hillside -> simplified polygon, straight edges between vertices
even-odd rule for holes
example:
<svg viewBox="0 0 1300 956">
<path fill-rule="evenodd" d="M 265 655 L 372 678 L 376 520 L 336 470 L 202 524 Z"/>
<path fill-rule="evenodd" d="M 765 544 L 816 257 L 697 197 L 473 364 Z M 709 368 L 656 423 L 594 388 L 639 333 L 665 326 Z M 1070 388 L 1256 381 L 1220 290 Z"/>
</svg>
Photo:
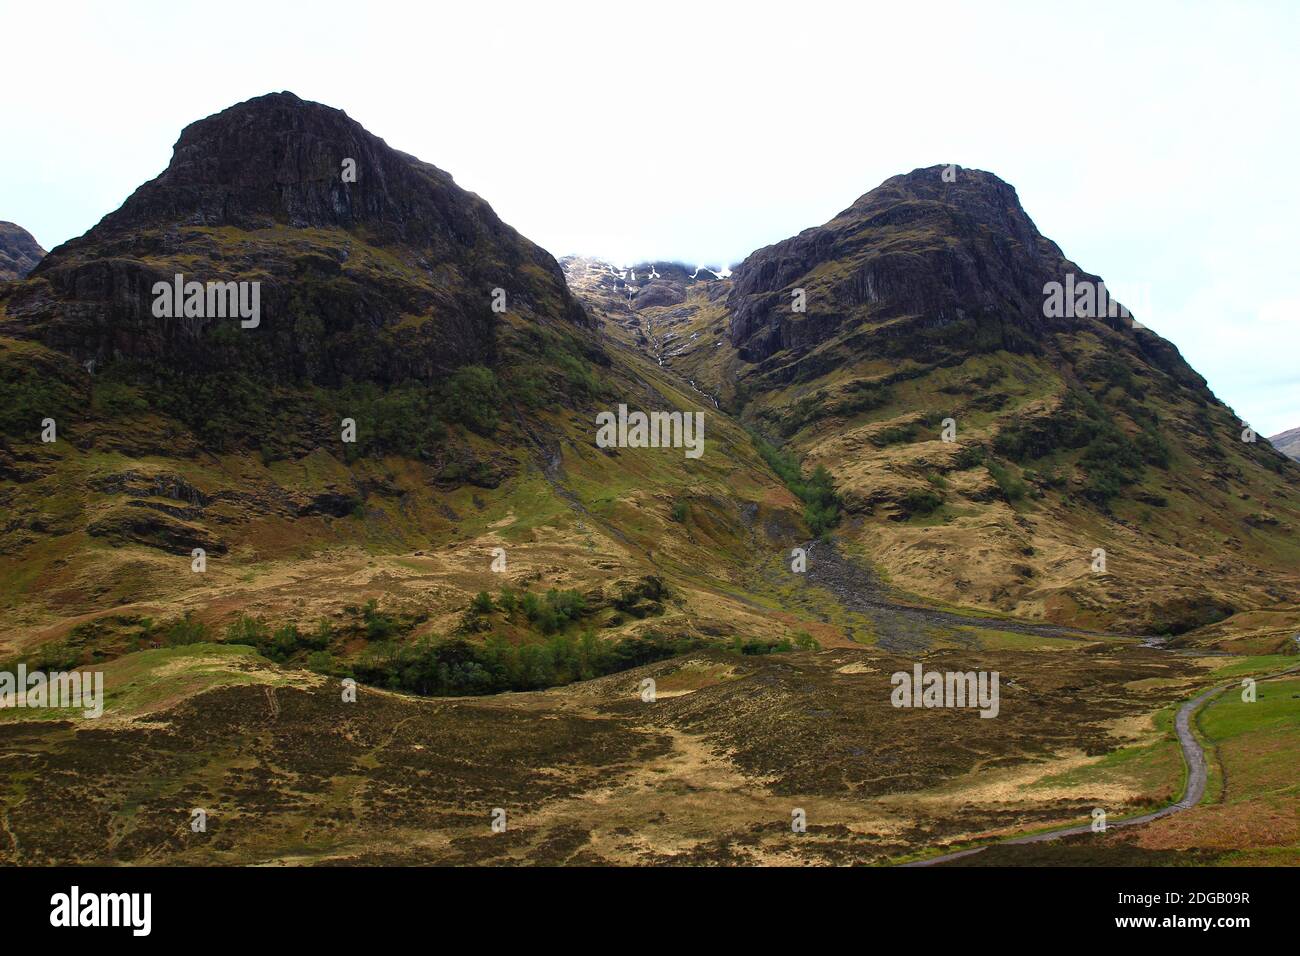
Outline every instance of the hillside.
<svg viewBox="0 0 1300 956">
<path fill-rule="evenodd" d="M 551 258 L 438 168 L 392 148 L 340 111 L 281 92 L 241 103 L 182 130 L 169 166 L 84 235 L 50 252 L 25 279 L 0 285 L 0 668 L 103 673 L 102 714 L 35 705 L 0 708 L 0 757 L 25 769 L 0 776 L 0 860 L 8 864 L 898 864 L 1083 820 L 1099 805 L 1120 819 L 1170 807 L 1186 776 L 1174 716 L 1189 698 L 1295 666 L 1298 468 L 1263 442 L 1242 442 L 1239 424 L 1166 340 L 1123 319 L 1046 316 L 1042 286 L 1065 275 L 1093 281 L 1036 230 L 1007 183 L 968 169 L 946 184 L 936 168 L 893 178 L 827 223 L 716 272 L 663 261 L 618 268 L 595 258 Z M 1222 768 L 1210 782 L 1240 817 L 1197 806 L 1097 842 L 993 846 L 972 862 L 1234 863 L 1300 859 L 1289 784 L 1270 756 L 1294 748 L 1290 675 L 1263 684 L 1257 711 L 1205 697 Z M 993 711 L 899 706 L 893 678 L 926 669 L 1003 680 Z M 698 415 L 700 443 L 603 441 L 601 419 L 629 411 Z"/>
<path fill-rule="evenodd" d="M 339 629 L 327 652 L 349 661 L 366 645 L 352 640 L 359 607 L 374 599 L 413 637 L 462 631 L 470 600 L 479 590 L 572 590 L 586 594 L 586 624 L 615 641 L 654 624 L 678 636 L 733 633 L 732 616 L 756 619 L 746 636 L 779 630 L 727 594 L 759 551 L 775 555 L 803 534 L 794 501 L 733 423 L 709 418 L 705 455 L 595 447 L 595 414 L 623 403 L 649 410 L 698 409 L 698 398 L 639 354 L 609 347 L 569 292 L 555 259 L 501 222 L 483 200 L 458 188 L 445 172 L 387 146 L 342 112 L 283 93 L 259 97 L 186 127 L 167 169 L 85 235 L 52 251 L 29 278 L 0 294 L 0 488 L 8 517 L 0 532 L 0 647 L 11 652 L 69 639 L 91 657 L 147 643 L 187 611 L 217 634 L 241 613 L 310 630 L 323 620 Z M 157 315 L 155 283 L 171 286 L 177 273 L 187 281 L 260 283 L 260 316 Z M 532 619 L 500 624 L 512 641 L 536 636 Z M 206 551 L 205 571 L 190 571 L 194 548 Z M 505 572 L 493 572 L 494 548 L 506 549 Z M 42 441 L 46 418 L 55 421 L 55 442 Z M 618 612 L 647 595 L 643 614 Z M 300 662 L 314 649 L 300 644 L 288 653 Z M 355 182 L 342 174 L 354 158 Z"/>
<path fill-rule="evenodd" d="M 14 280 L 23 278 L 30 273 L 45 255 L 45 251 L 27 231 L 14 223 L 0 221 L 0 281 Z"/>
<path fill-rule="evenodd" d="M 1300 428 L 1294 428 L 1270 437 L 1269 442 L 1279 451 L 1293 459 L 1300 460 Z"/>
<path fill-rule="evenodd" d="M 1113 304 L 1090 315 L 1047 315 L 1045 288 L 1050 282 L 1100 289 L 1101 279 L 1071 262 L 1033 226 L 1010 186 L 988 173 L 961 168 L 950 184 L 935 167 L 892 178 L 823 225 L 751 254 L 726 282 L 689 290 L 680 302 L 643 309 L 599 301 L 569 280 L 591 310 L 616 327 L 632 321 L 662 361 L 804 467 L 825 466 L 834 477 L 845 513 L 836 537 L 842 549 L 883 571 L 894 585 L 936 601 L 1085 626 L 1175 635 L 1244 611 L 1290 603 L 1300 559 L 1297 468 L 1263 442 L 1242 442 L 1243 425 L 1168 342 Z M 1093 551 L 1106 550 L 1107 574 L 1093 572 Z"/>
</svg>

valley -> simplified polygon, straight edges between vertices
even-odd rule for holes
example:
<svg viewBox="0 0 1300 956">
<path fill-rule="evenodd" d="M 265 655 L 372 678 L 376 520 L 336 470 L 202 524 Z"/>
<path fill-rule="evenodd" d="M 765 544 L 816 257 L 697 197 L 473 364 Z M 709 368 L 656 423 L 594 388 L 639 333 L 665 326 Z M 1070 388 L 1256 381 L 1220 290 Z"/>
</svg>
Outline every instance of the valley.
<svg viewBox="0 0 1300 956">
<path fill-rule="evenodd" d="M 8 864 L 891 865 L 1300 863 L 1295 762 L 1300 723 L 1291 670 L 1300 652 L 1300 466 L 1267 443 L 1240 441 L 1241 423 L 1169 342 L 1119 314 L 1047 314 L 1043 287 L 1069 277 L 1099 283 L 1038 232 L 1009 185 L 986 171 L 934 167 L 892 177 L 827 222 L 716 271 L 656 260 L 622 269 L 589 257 L 551 258 L 440 169 L 390 147 L 340 111 L 278 92 L 186 126 L 169 167 L 83 236 L 58 247 L 0 289 L 0 666 L 103 671 L 103 716 L 0 708 L 0 859 Z M 917 666 L 942 673 L 1001 675 L 998 714 L 891 706 L 891 675 Z M 177 276 L 257 285 L 259 321 L 154 311 L 152 287 Z M 1207 745 L 1207 793 L 1181 806 L 1189 751 L 1179 721 Z M 633 442 L 624 411 L 683 425 L 679 441 Z M 1039 831 L 1085 824 L 1095 809 L 1135 825 L 1023 843 Z M 1214 692 L 1258 677 L 1257 703 Z"/>
</svg>

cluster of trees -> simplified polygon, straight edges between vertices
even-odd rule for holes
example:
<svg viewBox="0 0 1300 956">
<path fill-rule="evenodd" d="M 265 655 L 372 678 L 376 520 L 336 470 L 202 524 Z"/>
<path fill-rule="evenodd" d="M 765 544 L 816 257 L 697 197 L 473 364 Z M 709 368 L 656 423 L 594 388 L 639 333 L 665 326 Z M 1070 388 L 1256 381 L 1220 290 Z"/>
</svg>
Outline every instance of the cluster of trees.
<svg viewBox="0 0 1300 956">
<path fill-rule="evenodd" d="M 800 463 L 790 455 L 777 448 L 756 435 L 755 444 L 760 455 L 787 486 L 805 505 L 804 518 L 815 535 L 822 536 L 839 523 L 841 502 L 835 490 L 832 476 L 824 466 L 818 465 L 807 479 L 803 477 Z"/>
<path fill-rule="evenodd" d="M 730 648 L 733 652 L 744 655 L 764 655 L 774 653 L 786 653 L 795 650 L 820 650 L 820 645 L 807 631 L 799 631 L 791 638 L 782 638 L 776 641 L 765 641 L 754 638 L 744 638 L 738 635 L 733 637 Z"/>
<path fill-rule="evenodd" d="M 370 685 L 429 696 L 485 695 L 506 691 L 535 690 L 603 676 L 708 647 L 728 649 L 737 654 L 758 655 L 819 648 L 817 642 L 805 631 L 774 641 L 736 636 L 728 645 L 715 639 L 657 633 L 604 641 L 589 629 L 577 635 L 560 632 L 551 619 L 578 620 L 585 605 L 577 591 L 551 591 L 542 597 L 526 592 L 519 596 L 505 589 L 498 604 L 483 592 L 474 601 L 479 614 L 498 609 L 539 622 L 539 629 L 552 627 L 546 634 L 516 644 L 496 633 L 481 641 L 433 636 L 402 644 L 397 619 L 380 611 L 372 600 L 360 612 L 370 643 L 357 661 L 348 663 L 332 656 L 328 648 L 340 636 L 326 618 L 305 631 L 291 622 L 274 627 L 263 620 L 243 613 L 225 628 L 224 643 L 250 646 L 265 657 L 279 664 L 304 661 L 310 669 L 337 676 L 350 676 Z M 209 628 L 189 613 L 158 627 L 145 618 L 143 624 L 150 638 L 175 647 L 214 639 Z M 45 645 L 26 659 L 29 669 L 67 670 L 80 664 L 81 650 L 65 642 Z"/>
<path fill-rule="evenodd" d="M 1119 402 L 1141 427 L 1141 431 L 1131 439 L 1116 423 L 1094 395 L 1073 389 L 1065 397 L 1059 409 L 1049 417 L 1014 422 L 1003 428 L 994 440 L 993 449 L 1004 457 L 1021 464 L 1043 458 L 1055 452 L 1083 449 L 1078 462 L 1087 474 L 1083 496 L 1103 505 L 1140 480 L 1147 465 L 1164 469 L 1170 465 L 1171 453 L 1154 416 L 1125 396 Z"/>
<path fill-rule="evenodd" d="M 658 633 L 615 640 L 601 640 L 590 629 L 580 635 L 552 634 L 539 640 L 514 644 L 498 634 L 479 642 L 458 638 L 429 637 L 406 646 L 388 643 L 371 646 L 351 668 L 352 675 L 362 683 L 429 696 L 461 696 L 542 689 L 611 674 L 706 647 L 722 647 L 718 642 L 696 637 L 674 637 Z M 818 643 L 803 631 L 775 642 L 735 637 L 729 648 L 736 653 L 750 655 L 789 652 L 797 649 L 817 649 Z"/>
<path fill-rule="evenodd" d="M 708 644 L 700 639 L 652 635 L 615 641 L 602 640 L 589 630 L 578 636 L 552 634 L 539 640 L 516 644 L 497 634 L 482 642 L 431 637 L 406 645 L 387 643 L 370 647 L 350 669 L 354 677 L 363 683 L 428 696 L 457 696 L 540 689 L 593 678 L 686 653 Z"/>
<path fill-rule="evenodd" d="M 507 620 L 524 620 L 547 636 L 564 629 L 568 624 L 579 621 L 587 612 L 586 600 L 577 590 L 564 590 L 550 589 L 542 596 L 526 591 L 518 595 L 509 588 L 503 588 L 496 603 L 487 592 L 480 592 L 472 601 L 470 611 L 471 616 L 484 616 L 498 610 L 506 615 Z"/>
<path fill-rule="evenodd" d="M 490 435 L 499 424 L 502 395 L 495 374 L 484 365 L 467 365 L 448 376 L 437 389 L 413 382 L 386 390 L 372 382 L 354 384 L 340 393 L 334 401 L 337 416 L 354 418 L 358 422 L 357 441 L 347 448 L 351 457 L 371 454 L 395 454 L 414 459 L 430 460 L 447 438 L 446 423 L 457 423 L 478 434 Z"/>
<path fill-rule="evenodd" d="M 316 652 L 325 652 L 334 637 L 333 628 L 328 620 L 321 619 L 314 630 L 304 633 L 295 624 L 285 624 L 273 629 L 262 620 L 246 615 L 242 615 L 227 627 L 225 638 L 227 643 L 253 646 L 260 654 L 277 663 L 286 663 L 301 651 Z"/>
</svg>

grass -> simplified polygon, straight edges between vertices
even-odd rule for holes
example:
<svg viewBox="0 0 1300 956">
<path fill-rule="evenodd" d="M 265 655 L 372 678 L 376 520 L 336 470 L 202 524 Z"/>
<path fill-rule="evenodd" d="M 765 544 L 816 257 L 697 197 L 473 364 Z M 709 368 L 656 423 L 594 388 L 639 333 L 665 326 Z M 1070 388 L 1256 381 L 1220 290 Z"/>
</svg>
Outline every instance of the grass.
<svg viewBox="0 0 1300 956">
<path fill-rule="evenodd" d="M 179 647 L 155 649 L 135 652 L 87 670 L 102 670 L 104 674 L 104 716 L 119 719 L 140 716 L 173 706 L 185 698 L 217 687 L 261 683 L 284 683 L 289 679 L 274 672 L 271 664 L 249 647 L 214 643 L 198 643 Z M 79 715 L 84 708 L 66 709 L 51 708 L 15 709 L 0 709 L 0 721 L 13 722 L 73 719 L 81 723 Z M 97 720 L 84 720 L 84 727 L 95 728 Z"/>
<path fill-rule="evenodd" d="M 1290 667 L 1300 665 L 1300 657 L 1285 655 L 1255 655 L 1242 658 L 1231 658 L 1214 670 L 1215 678 L 1228 678 L 1238 676 L 1254 676 L 1282 671 Z"/>
<path fill-rule="evenodd" d="M 1076 642 L 1065 639 L 1050 638 L 1039 635 L 971 626 L 963 626 L 956 629 L 975 636 L 984 650 L 1060 651 L 1076 646 Z"/>
</svg>

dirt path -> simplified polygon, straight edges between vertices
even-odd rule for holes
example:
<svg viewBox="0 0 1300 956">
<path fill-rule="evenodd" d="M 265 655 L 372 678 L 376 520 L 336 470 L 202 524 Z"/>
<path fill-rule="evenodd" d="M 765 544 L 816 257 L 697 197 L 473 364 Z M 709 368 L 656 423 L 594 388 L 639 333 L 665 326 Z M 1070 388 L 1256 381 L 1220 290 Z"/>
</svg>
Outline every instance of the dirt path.
<svg viewBox="0 0 1300 956">
<path fill-rule="evenodd" d="M 1204 795 L 1208 780 L 1206 756 L 1192 729 L 1193 717 L 1208 701 L 1229 689 L 1239 685 L 1236 680 L 1209 689 L 1181 705 L 1176 716 L 1175 727 L 1188 771 L 1187 780 L 1182 797 L 1176 802 L 1157 811 L 1107 824 L 1107 829 L 1141 825 L 1191 808 L 1198 805 Z M 909 867 L 937 865 L 979 853 L 991 846 L 1031 844 L 1056 840 L 1063 837 L 1091 832 L 1091 824 L 1083 824 L 1060 829 L 1000 840 L 986 845 L 903 864 Z M 1263 681 L 1295 673 L 1300 670 L 1299 666 L 1255 679 Z"/>
</svg>

